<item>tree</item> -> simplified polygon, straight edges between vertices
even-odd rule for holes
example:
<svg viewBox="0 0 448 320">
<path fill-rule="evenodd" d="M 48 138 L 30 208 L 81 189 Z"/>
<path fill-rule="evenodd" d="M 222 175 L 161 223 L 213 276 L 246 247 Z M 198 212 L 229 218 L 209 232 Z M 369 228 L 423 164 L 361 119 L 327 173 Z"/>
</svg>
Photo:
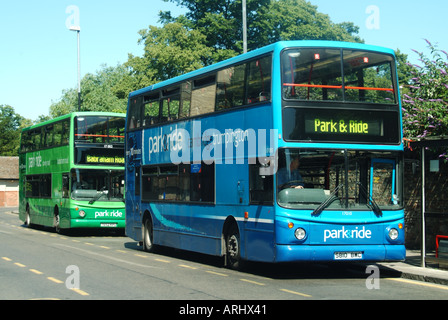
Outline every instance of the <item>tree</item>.
<svg viewBox="0 0 448 320">
<path fill-rule="evenodd" d="M 0 140 L 0 156 L 18 156 L 18 152 L 20 143 L 20 134 L 21 122 L 25 119 L 18 114 L 16 114 L 14 110 L 11 106 L 7 105 L 0 105 L 0 133 L 1 131 Z"/>
<path fill-rule="evenodd" d="M 328 15 L 318 12 L 317 7 L 304 0 L 281 0 L 279 1 L 270 1 L 268 6 L 264 6 L 255 20 L 251 23 L 252 31 L 252 36 L 251 47 L 256 47 L 258 43 L 267 44 L 284 40 L 327 40 L 357 42 L 363 42 L 360 38 L 356 36 L 360 29 L 350 22 L 345 22 L 337 24 L 332 22 Z"/>
<path fill-rule="evenodd" d="M 336 24 L 331 21 L 329 16 L 318 12 L 317 7 L 304 0 L 247 0 L 248 42 L 248 49 L 253 50 L 281 40 L 307 40 L 312 39 L 363 42 L 360 38 L 356 36 L 359 30 L 352 22 L 347 22 Z M 214 48 L 214 54 L 215 58 L 213 62 L 217 62 L 223 56 L 235 55 L 242 53 L 242 0 L 163 0 L 167 2 L 172 2 L 187 9 L 186 15 L 174 19 L 169 11 L 160 13 L 161 22 L 166 23 L 180 20 L 187 21 L 186 25 L 192 29 L 198 30 L 207 37 L 206 43 L 208 47 Z"/>
<path fill-rule="evenodd" d="M 86 74 L 81 81 L 81 98 L 82 102 L 81 111 L 91 111 L 126 112 L 127 100 L 127 95 L 129 92 L 123 93 L 118 85 L 127 74 L 127 70 L 124 66 L 110 67 L 103 65 L 99 71 L 95 74 Z M 52 103 L 50 107 L 50 117 L 56 117 L 73 112 L 78 111 L 78 104 L 77 89 L 73 88 L 63 91 L 61 99 L 57 102 Z"/>
<path fill-rule="evenodd" d="M 403 120 L 404 136 L 408 138 L 421 138 L 429 136 L 448 135 L 448 115 L 447 111 L 448 103 L 448 52 L 437 49 L 437 46 L 426 40 L 431 53 L 432 57 L 426 57 L 424 53 L 413 50 L 420 57 L 419 61 L 423 64 L 408 65 L 412 68 L 413 77 L 408 85 L 404 89 L 402 102 L 403 106 Z"/>
<path fill-rule="evenodd" d="M 400 86 L 403 87 L 409 85 L 415 71 L 415 67 L 408 62 L 408 55 L 403 53 L 398 49 L 395 52 L 397 64 L 398 81 Z"/>
<path fill-rule="evenodd" d="M 226 59 L 242 53 L 242 7 L 241 0 L 163 0 L 167 2 L 172 2 L 187 9 L 186 14 L 174 18 L 170 12 L 163 12 L 159 14 L 162 27 L 150 26 L 146 29 L 138 31 L 140 35 L 139 44 L 144 45 L 144 53 L 142 57 L 129 54 L 127 62 L 114 68 L 104 66 L 95 74 L 87 74 L 81 81 L 81 89 L 82 110 L 112 111 L 125 112 L 128 93 Z M 317 11 L 317 7 L 304 0 L 247 0 L 249 51 L 280 40 L 303 39 L 317 39 L 355 41 L 362 41 L 356 36 L 359 28 L 348 22 L 337 24 L 333 23 L 328 16 Z M 49 114 L 53 117 L 77 111 L 77 93 L 75 88 L 63 91 L 61 99 L 51 105 Z"/>
<path fill-rule="evenodd" d="M 145 45 L 144 54 L 141 58 L 129 54 L 129 59 L 125 66 L 129 69 L 129 74 L 125 77 L 120 85 L 123 87 L 129 86 L 134 90 L 139 89 L 164 80 L 204 67 L 203 61 L 208 60 L 211 55 L 211 50 L 205 43 L 205 36 L 200 32 L 196 30 L 191 30 L 183 24 L 179 22 L 166 23 L 162 28 L 151 26 L 147 29 L 139 32 L 141 36 L 139 43 Z"/>
</svg>

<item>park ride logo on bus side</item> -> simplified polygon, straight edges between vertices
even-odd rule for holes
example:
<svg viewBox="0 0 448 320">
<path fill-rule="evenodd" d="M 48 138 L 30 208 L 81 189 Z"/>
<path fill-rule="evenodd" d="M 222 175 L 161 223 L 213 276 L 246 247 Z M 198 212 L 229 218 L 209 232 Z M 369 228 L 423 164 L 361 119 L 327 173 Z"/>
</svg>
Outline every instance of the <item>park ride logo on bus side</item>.
<svg viewBox="0 0 448 320">
<path fill-rule="evenodd" d="M 274 171 L 276 167 L 274 152 L 277 148 L 278 130 L 274 129 L 254 129 L 226 128 L 223 132 L 215 128 L 208 128 L 202 131 L 201 121 L 194 121 L 189 123 L 183 128 L 176 126 L 167 126 L 158 128 L 157 131 L 153 130 L 145 131 L 143 135 L 143 147 L 144 153 L 148 155 L 150 162 L 152 156 L 164 153 L 169 153 L 171 163 L 178 165 L 179 163 L 188 164 L 199 161 L 209 164 L 215 163 L 218 164 L 242 164 L 245 158 L 255 162 L 257 154 L 259 163 L 271 166 Z"/>
</svg>

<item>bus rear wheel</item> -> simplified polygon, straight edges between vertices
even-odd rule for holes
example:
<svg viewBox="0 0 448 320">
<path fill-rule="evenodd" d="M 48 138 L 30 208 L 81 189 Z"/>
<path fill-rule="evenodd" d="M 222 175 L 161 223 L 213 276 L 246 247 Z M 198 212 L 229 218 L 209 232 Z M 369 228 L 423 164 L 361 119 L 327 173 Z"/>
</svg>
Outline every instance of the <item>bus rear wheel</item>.
<svg viewBox="0 0 448 320">
<path fill-rule="evenodd" d="M 239 232 L 237 226 L 232 226 L 229 230 L 226 236 L 226 266 L 231 269 L 238 270 L 242 270 L 244 261 L 241 258 L 241 245 Z"/>
<path fill-rule="evenodd" d="M 155 248 L 154 244 L 153 243 L 153 227 L 152 222 L 150 218 L 146 218 L 143 223 L 142 228 L 143 248 L 144 251 L 149 252 L 154 252 Z"/>
</svg>

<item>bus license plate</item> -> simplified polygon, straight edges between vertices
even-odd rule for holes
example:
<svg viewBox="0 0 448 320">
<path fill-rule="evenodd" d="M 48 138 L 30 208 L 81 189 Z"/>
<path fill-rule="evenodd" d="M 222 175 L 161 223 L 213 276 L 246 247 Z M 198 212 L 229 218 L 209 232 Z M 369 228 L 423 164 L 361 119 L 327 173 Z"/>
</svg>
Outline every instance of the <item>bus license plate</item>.
<svg viewBox="0 0 448 320">
<path fill-rule="evenodd" d="M 101 223 L 100 226 L 103 227 L 117 227 L 117 223 Z"/>
<path fill-rule="evenodd" d="M 334 255 L 334 259 L 337 260 L 357 260 L 362 259 L 362 252 L 335 252 Z"/>
</svg>

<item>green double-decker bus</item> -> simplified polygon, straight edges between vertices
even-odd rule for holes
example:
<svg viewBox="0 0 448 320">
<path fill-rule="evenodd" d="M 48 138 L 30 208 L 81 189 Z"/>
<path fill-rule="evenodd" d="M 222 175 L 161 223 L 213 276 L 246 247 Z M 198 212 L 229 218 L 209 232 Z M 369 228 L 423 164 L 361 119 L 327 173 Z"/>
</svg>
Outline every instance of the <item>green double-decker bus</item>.
<svg viewBox="0 0 448 320">
<path fill-rule="evenodd" d="M 124 142 L 125 114 L 98 112 L 78 112 L 66 115 L 23 129 L 21 136 L 21 142 L 19 158 L 20 186 L 19 197 L 19 217 L 27 225 L 37 225 L 53 227 L 58 231 L 74 228 L 125 228 L 124 179 Z"/>
</svg>

